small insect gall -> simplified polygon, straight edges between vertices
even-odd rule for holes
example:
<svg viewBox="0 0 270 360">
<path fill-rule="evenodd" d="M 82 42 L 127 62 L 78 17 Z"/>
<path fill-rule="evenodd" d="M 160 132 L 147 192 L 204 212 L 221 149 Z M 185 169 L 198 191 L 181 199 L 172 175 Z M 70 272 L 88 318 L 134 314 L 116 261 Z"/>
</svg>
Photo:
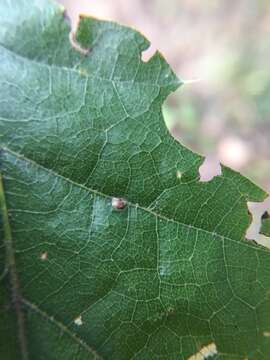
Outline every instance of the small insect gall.
<svg viewBox="0 0 270 360">
<path fill-rule="evenodd" d="M 121 210 L 125 208 L 127 203 L 128 202 L 124 199 L 122 198 L 118 198 L 114 197 L 112 199 L 112 207 L 116 209 Z"/>
</svg>

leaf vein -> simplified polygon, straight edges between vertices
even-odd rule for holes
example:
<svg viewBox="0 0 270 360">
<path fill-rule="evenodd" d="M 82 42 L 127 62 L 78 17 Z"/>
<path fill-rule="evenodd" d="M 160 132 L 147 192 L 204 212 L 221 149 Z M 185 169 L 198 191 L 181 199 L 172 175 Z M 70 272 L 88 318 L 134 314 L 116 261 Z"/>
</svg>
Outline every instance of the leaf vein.
<svg viewBox="0 0 270 360">
<path fill-rule="evenodd" d="M 43 310 L 42 310 L 36 305 L 24 298 L 22 298 L 22 303 L 27 307 L 39 315 L 55 325 L 62 331 L 68 335 L 83 348 L 93 355 L 96 360 L 102 360 L 102 359 L 101 355 L 97 353 L 97 351 L 93 349 L 93 348 L 74 333 L 65 325 L 61 322 L 48 314 Z"/>
<path fill-rule="evenodd" d="M 107 199 L 111 199 L 113 195 L 109 195 L 95 189 L 93 189 L 82 184 L 76 182 L 71 179 L 66 177 L 51 169 L 46 167 L 32 159 L 29 158 L 20 153 L 14 151 L 4 146 L 3 145 L 2 150 L 7 152 L 19 159 L 20 159 L 40 168 L 51 174 L 68 182 L 77 187 L 79 187 L 89 192 Z M 131 206 L 144 211 L 160 219 L 168 222 L 172 222 L 176 224 L 187 228 L 201 231 L 212 236 L 218 237 L 221 241 L 226 240 L 239 244 L 239 241 L 229 237 L 198 227 L 194 226 L 190 224 L 187 224 L 175 219 L 166 217 L 165 215 L 158 213 L 151 209 L 152 208 L 142 206 L 131 202 L 127 200 L 127 205 Z M 268 253 L 269 253 L 269 249 L 266 248 L 258 244 L 254 244 L 251 242 L 245 241 L 241 241 L 242 244 L 250 248 Z"/>
</svg>

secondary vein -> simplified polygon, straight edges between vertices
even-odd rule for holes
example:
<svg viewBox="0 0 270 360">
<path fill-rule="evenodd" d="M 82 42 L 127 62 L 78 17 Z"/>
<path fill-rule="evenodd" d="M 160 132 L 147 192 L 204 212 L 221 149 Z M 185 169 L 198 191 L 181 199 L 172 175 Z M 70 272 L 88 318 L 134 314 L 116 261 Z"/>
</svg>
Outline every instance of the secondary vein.
<svg viewBox="0 0 270 360">
<path fill-rule="evenodd" d="M 42 310 L 36 305 L 27 300 L 27 299 L 23 298 L 22 301 L 23 304 L 43 318 L 50 322 L 56 326 L 63 332 L 67 334 L 69 336 L 83 348 L 88 352 L 93 355 L 94 359 L 97 360 L 102 360 L 102 357 L 97 352 L 78 336 L 74 333 L 65 325 L 58 320 L 53 317 L 49 315 L 44 311 Z"/>
<path fill-rule="evenodd" d="M 22 356 L 22 360 L 28 360 L 27 341 L 26 342 L 25 326 L 24 315 L 22 309 L 21 297 L 20 290 L 19 282 L 16 268 L 14 251 L 13 247 L 11 227 L 9 221 L 7 206 L 5 197 L 3 179 L 0 172 L 0 212 L 2 216 L 5 250 L 6 248 L 6 263 L 7 269 L 9 273 L 11 286 L 12 290 L 12 297 L 17 319 L 18 333 L 18 337 Z"/>
<path fill-rule="evenodd" d="M 240 241 L 218 233 L 193 225 L 184 223 L 176 219 L 167 217 L 167 216 L 157 212 L 149 207 L 145 207 L 139 204 L 127 200 L 127 205 L 137 208 L 146 212 L 154 216 L 155 217 L 165 221 L 174 223 L 181 226 L 198 231 L 200 231 L 220 239 L 223 241 L 223 239 L 241 244 L 251 248 L 255 249 L 269 253 L 269 249 L 266 248 L 261 245 L 256 243 L 256 246 L 254 243 L 246 241 Z M 60 174 L 60 173 L 48 168 L 32 159 L 7 147 L 2 147 L 2 150 L 12 155 L 17 158 L 29 163 L 41 169 L 42 169 L 50 174 L 70 183 L 74 186 L 81 188 L 90 193 L 95 194 L 101 197 L 106 198 L 111 200 L 112 195 L 106 194 L 98 190 L 85 186 L 84 184 L 78 183 L 71 179 Z"/>
</svg>

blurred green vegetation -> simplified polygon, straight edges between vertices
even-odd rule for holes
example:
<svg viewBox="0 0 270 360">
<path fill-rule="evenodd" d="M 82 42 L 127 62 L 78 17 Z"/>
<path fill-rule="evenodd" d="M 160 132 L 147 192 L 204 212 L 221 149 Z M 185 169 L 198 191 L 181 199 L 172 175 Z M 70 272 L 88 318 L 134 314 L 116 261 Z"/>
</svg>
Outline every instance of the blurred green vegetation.
<svg viewBox="0 0 270 360">
<path fill-rule="evenodd" d="M 194 45 L 199 43 L 199 51 L 194 51 L 199 57 L 196 61 L 191 60 L 193 70 L 199 82 L 185 85 L 181 93 L 176 93 L 169 98 L 165 111 L 165 117 L 174 136 L 193 149 L 205 154 L 215 154 L 220 160 L 242 172 L 263 186 L 270 188 L 270 71 L 269 67 L 270 55 L 270 1 L 250 1 L 246 0 L 237 2 L 219 1 L 184 1 L 186 7 L 185 12 L 195 11 L 199 20 L 194 26 L 202 37 L 200 43 L 196 42 L 198 35 L 192 40 L 193 29 L 190 35 L 190 40 Z M 172 16 L 176 17 L 175 9 L 179 8 L 179 1 L 173 1 L 175 7 Z M 181 72 L 181 65 L 176 64 L 177 72 Z M 198 69 L 203 69 L 201 78 Z"/>
</svg>

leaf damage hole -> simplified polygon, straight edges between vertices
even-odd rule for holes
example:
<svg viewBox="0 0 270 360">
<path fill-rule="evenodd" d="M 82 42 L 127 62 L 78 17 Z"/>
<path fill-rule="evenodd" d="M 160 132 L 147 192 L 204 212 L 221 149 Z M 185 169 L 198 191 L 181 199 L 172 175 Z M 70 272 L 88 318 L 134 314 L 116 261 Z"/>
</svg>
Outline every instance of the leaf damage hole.
<svg viewBox="0 0 270 360">
<path fill-rule="evenodd" d="M 222 171 L 220 163 L 218 159 L 215 155 L 207 155 L 204 159 L 203 163 L 202 164 L 199 168 L 200 180 L 202 182 L 207 182 L 211 180 L 216 176 L 218 176 L 222 175 Z"/>
<path fill-rule="evenodd" d="M 151 43 L 150 43 L 148 48 L 144 50 L 141 54 L 141 60 L 146 63 L 157 53 L 157 47 L 155 46 Z"/>
<path fill-rule="evenodd" d="M 71 46 L 77 51 L 83 55 L 86 56 L 90 51 L 90 49 L 88 49 L 81 47 L 79 43 L 76 40 L 76 36 L 75 32 L 71 31 L 69 34 L 69 38 Z"/>
<path fill-rule="evenodd" d="M 74 319 L 74 324 L 78 325 L 76 326 L 81 326 L 83 324 L 82 317 L 80 314 L 78 317 Z"/>
<path fill-rule="evenodd" d="M 250 202 L 247 203 L 248 207 L 248 211 L 251 218 L 251 223 L 246 233 L 246 239 L 249 240 L 254 240 L 258 243 L 264 246 L 269 247 L 270 247 L 269 241 L 268 237 L 261 234 L 260 232 L 263 220 L 264 220 L 269 218 L 269 214 L 267 210 L 270 206 L 270 198 L 269 196 L 266 200 L 260 203 Z"/>
<path fill-rule="evenodd" d="M 210 357 L 212 357 L 218 354 L 217 348 L 215 343 L 210 343 L 210 344 L 205 346 L 201 348 L 201 350 L 197 353 L 188 358 L 188 360 L 206 360 Z"/>
<path fill-rule="evenodd" d="M 44 261 L 48 260 L 48 252 L 46 251 L 42 253 L 41 252 L 40 258 L 43 262 Z"/>
<path fill-rule="evenodd" d="M 113 208 L 118 210 L 122 210 L 126 207 L 127 203 L 127 202 L 124 198 L 120 198 L 114 197 L 112 199 L 112 206 Z"/>
</svg>

